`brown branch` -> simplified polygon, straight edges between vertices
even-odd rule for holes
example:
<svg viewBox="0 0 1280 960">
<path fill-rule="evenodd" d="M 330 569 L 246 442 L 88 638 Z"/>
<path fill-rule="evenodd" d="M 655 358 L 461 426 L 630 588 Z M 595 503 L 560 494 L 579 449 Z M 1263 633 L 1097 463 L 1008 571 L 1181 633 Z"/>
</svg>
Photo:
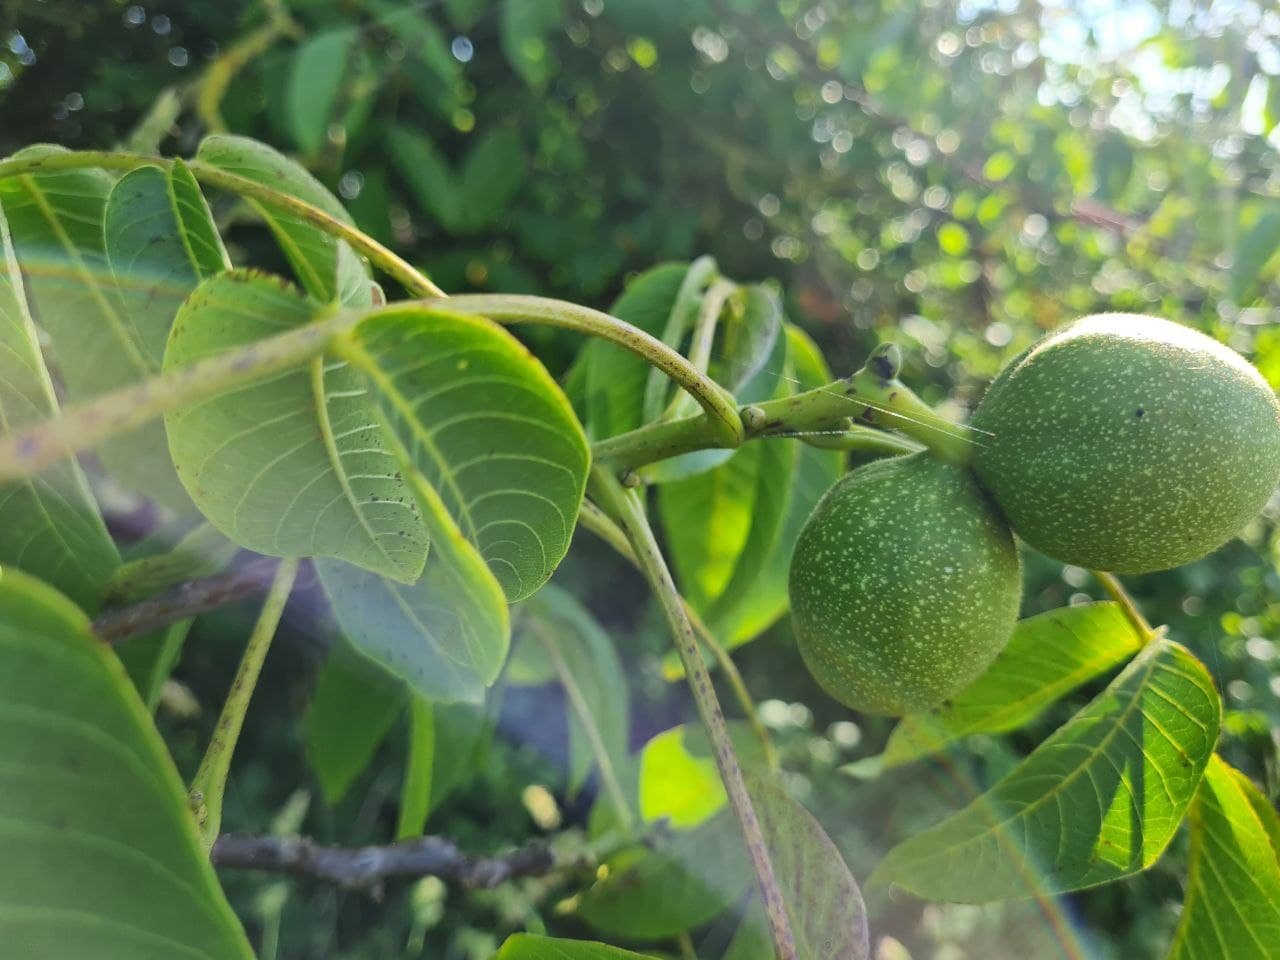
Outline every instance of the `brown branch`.
<svg viewBox="0 0 1280 960">
<path fill-rule="evenodd" d="M 216 867 L 288 874 L 329 883 L 350 890 L 372 888 L 389 879 L 434 876 L 469 889 L 488 889 L 520 877 L 543 876 L 558 870 L 590 865 L 590 855 L 566 859 L 558 856 L 544 843 L 527 844 L 501 856 L 476 857 L 463 853 L 453 842 L 443 837 L 427 836 L 388 845 L 347 848 L 320 845 L 307 838 L 223 834 L 212 847 L 211 860 Z"/>
<path fill-rule="evenodd" d="M 264 592 L 270 586 L 279 560 L 263 557 L 230 571 L 180 584 L 159 595 L 129 606 L 103 613 L 92 622 L 93 632 L 107 644 L 115 644 L 127 639 L 215 609 L 244 598 Z"/>
</svg>

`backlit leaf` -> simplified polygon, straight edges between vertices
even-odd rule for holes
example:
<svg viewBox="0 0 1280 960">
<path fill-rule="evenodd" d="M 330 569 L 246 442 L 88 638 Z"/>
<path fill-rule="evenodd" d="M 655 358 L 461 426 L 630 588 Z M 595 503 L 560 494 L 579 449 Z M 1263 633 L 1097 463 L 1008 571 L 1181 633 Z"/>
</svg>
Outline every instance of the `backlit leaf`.
<svg viewBox="0 0 1280 960">
<path fill-rule="evenodd" d="M 438 499 L 442 513 L 480 553 L 512 603 L 531 594 L 547 580 L 568 549 L 584 490 L 590 456 L 584 435 L 566 399 L 548 373 L 514 337 L 488 320 L 415 306 L 391 306 L 379 310 L 360 323 L 336 349 L 360 371 L 410 471 L 422 479 Z"/>
<path fill-rule="evenodd" d="M 1080 685 L 1122 662 L 1140 649 L 1140 639 L 1116 603 L 1097 603 L 1054 610 L 1021 621 L 1002 652 L 986 672 L 935 712 L 906 715 L 892 733 L 884 751 L 885 766 L 898 765 L 935 752 L 968 734 L 1005 732 L 1029 723 L 1044 709 Z"/>
<path fill-rule="evenodd" d="M 1163 639 L 1151 642 L 1109 686 L 991 789 L 941 824 L 917 834 L 891 850 L 874 873 L 872 882 L 893 882 L 925 898 L 974 903 L 1083 889 L 1146 870 L 1160 856 L 1180 824 L 1217 742 L 1221 702 L 1205 667 L 1183 647 Z"/>
<path fill-rule="evenodd" d="M 1271 804 L 1247 778 L 1216 756 L 1210 762 L 1190 812 L 1191 848 L 1186 897 L 1169 960 L 1208 960 L 1213 957 L 1234 960 L 1273 960 L 1280 957 L 1280 832 L 1280 819 Z"/>
<path fill-rule="evenodd" d="M 215 527 L 244 547 L 268 555 L 336 557 L 404 582 L 414 582 L 421 573 L 427 540 L 416 506 L 380 429 L 361 377 L 342 361 L 319 356 L 304 366 L 165 416 L 172 459 L 191 498 Z M 174 325 L 164 367 L 171 370 L 319 319 L 327 310 L 276 278 L 239 269 L 207 280 L 184 305 Z"/>
<path fill-rule="evenodd" d="M 108 579 L 119 564 L 119 557 L 76 461 L 66 459 L 33 477 L 0 486 L 0 560 L 52 583 L 83 608 L 96 609 Z M 0 433 L 7 433 L 51 417 L 58 409 L 51 380 L 38 346 L 37 334 L 28 310 L 21 277 L 2 209 L 0 209 Z"/>
<path fill-rule="evenodd" d="M 372 293 L 364 266 L 348 245 L 292 214 L 258 201 L 248 201 L 269 226 L 299 281 L 311 296 L 323 302 L 338 300 L 349 306 L 358 307 L 372 305 Z M 334 196 L 302 166 L 267 145 L 243 137 L 213 134 L 203 140 L 196 155 L 199 161 L 293 196 L 310 204 L 347 224 L 352 219 Z"/>
</svg>

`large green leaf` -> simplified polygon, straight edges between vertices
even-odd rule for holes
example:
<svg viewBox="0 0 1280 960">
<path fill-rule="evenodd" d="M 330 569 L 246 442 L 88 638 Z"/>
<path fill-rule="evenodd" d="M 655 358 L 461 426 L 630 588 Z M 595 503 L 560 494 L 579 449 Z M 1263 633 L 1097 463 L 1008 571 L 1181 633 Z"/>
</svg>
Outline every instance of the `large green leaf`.
<svg viewBox="0 0 1280 960">
<path fill-rule="evenodd" d="M 439 517 L 427 510 L 428 522 L 453 522 L 489 565 L 510 601 L 522 599 L 544 584 L 567 551 L 583 495 L 590 456 L 585 437 L 566 399 L 548 373 L 514 337 L 488 320 L 411 305 L 394 305 L 377 311 L 364 320 L 334 349 L 362 372 L 390 433 L 395 437 L 409 471 L 422 480 L 440 506 Z"/>
<path fill-rule="evenodd" d="M 35 476 L 0 487 L 0 560 L 36 575 L 57 586 L 81 606 L 93 610 L 101 598 L 105 584 L 120 560 L 79 467 L 73 460 L 65 460 Z M 0 209 L 0 433 L 8 433 L 48 418 L 58 411 L 53 387 L 38 346 L 37 333 L 29 313 L 18 263 L 13 251 L 3 209 Z"/>
<path fill-rule="evenodd" d="M 581 362 L 584 366 L 584 420 L 593 439 L 608 437 L 639 427 L 642 423 L 644 395 L 650 367 L 642 359 L 619 346 L 596 339 L 584 348 Z M 657 337 L 661 336 L 689 268 L 687 264 L 664 264 L 651 269 L 630 282 L 623 293 L 610 308 L 611 314 Z"/>
<path fill-rule="evenodd" d="M 105 250 L 135 342 L 144 350 L 151 370 L 160 369 L 167 340 L 177 309 L 201 280 L 231 268 L 203 194 L 186 166 L 176 160 L 171 172 L 155 166 L 144 166 L 128 173 L 111 188 L 104 212 Z"/>
<path fill-rule="evenodd" d="M 557 679 L 566 692 L 569 739 L 569 762 L 568 781 L 570 792 L 580 788 L 597 765 L 610 767 L 605 776 L 616 776 L 613 768 L 627 758 L 630 716 L 628 687 L 615 644 L 586 609 L 571 594 L 551 583 L 526 602 L 521 628 L 523 647 L 541 651 L 548 663 L 550 677 L 534 676 L 533 683 Z"/>
<path fill-rule="evenodd" d="M 817 820 L 774 781 L 750 774 L 746 781 L 785 904 L 799 960 L 865 960 L 869 954 L 869 935 L 864 902 L 859 888 L 840 853 Z M 767 926 L 757 895 L 723 960 L 748 960 L 771 955 L 772 949 Z"/>
<path fill-rule="evenodd" d="M 1142 641 L 1117 604 L 1107 602 L 1057 609 L 1023 620 L 1017 625 L 1007 645 L 987 671 L 936 711 L 905 716 L 892 733 L 884 751 L 884 765 L 895 766 L 938 751 L 948 744 L 971 734 L 1005 732 L 1026 724 L 1067 693 L 1125 660 L 1139 650 Z"/>
<path fill-rule="evenodd" d="M 801 528 L 818 501 L 839 477 L 843 466 L 843 456 L 838 452 L 782 441 L 796 447 L 795 461 L 787 491 L 785 513 L 768 557 L 748 589 L 743 592 L 732 609 L 718 613 L 716 626 L 723 643 L 732 648 L 754 638 L 785 613 L 788 606 L 787 582 L 792 553 Z M 830 382 L 832 378 L 820 351 L 810 338 L 795 326 L 788 324 L 786 328 L 788 370 L 797 390 L 809 389 Z M 673 670 L 679 663 L 671 660 Z"/>
<path fill-rule="evenodd" d="M 426 553 L 426 530 L 381 431 L 361 377 L 343 362 L 319 356 L 306 365 L 165 416 L 172 459 L 191 498 L 214 526 L 244 547 L 268 555 L 336 557 L 403 582 L 414 582 L 421 573 Z M 239 269 L 210 278 L 187 300 L 174 323 L 164 367 L 170 371 L 320 318 L 328 310 L 276 278 Z"/>
<path fill-rule="evenodd" d="M 508 938 L 493 960 L 652 960 L 647 956 L 596 942 L 559 939 L 529 934 L 515 934 Z"/>
<path fill-rule="evenodd" d="M 890 851 L 873 876 L 873 882 L 894 882 L 925 898 L 973 903 L 1076 890 L 1105 883 L 1145 870 L 1160 856 L 1179 826 L 1215 747 L 1221 714 L 1221 702 L 1205 666 L 1182 646 L 1163 639 L 1150 643 L 1110 686 L 986 793 L 946 821 L 914 836 Z"/>
<path fill-rule="evenodd" d="M 87 617 L 54 590 L 9 568 L 0 571 L 0 856 L 0 932 L 8 954 L 15 957 L 93 957 L 102 960 L 171 960 L 176 957 L 251 960 L 252 951 L 214 876 L 187 807 L 184 788 L 161 739 L 119 663 L 91 633 Z"/>
<path fill-rule="evenodd" d="M 371 306 L 372 290 L 363 264 L 345 241 L 338 240 L 298 217 L 257 201 L 250 201 L 271 229 L 301 284 L 310 295 L 323 302 L 338 300 L 352 307 Z M 243 137 L 213 134 L 202 142 L 197 153 L 199 161 L 291 195 L 312 205 L 346 223 L 351 223 L 351 217 L 332 194 L 299 164 L 262 143 Z"/>
<path fill-rule="evenodd" d="M 160 370 L 169 332 L 181 304 L 201 280 L 230 268 L 230 263 L 204 197 L 188 168 L 179 160 L 168 170 L 146 165 L 127 174 L 111 188 L 104 211 L 105 250 L 119 297 L 122 315 L 130 327 L 132 339 L 142 349 L 151 372 Z M 111 443 L 102 448 L 102 458 L 117 480 L 159 502 L 188 513 L 192 508 L 170 462 L 162 423 L 156 422 L 138 430 L 125 444 Z"/>
<path fill-rule="evenodd" d="M 1209 960 L 1216 957 L 1232 960 L 1276 960 L 1280 955 L 1280 819 L 1272 805 L 1247 778 L 1215 755 L 1209 765 L 1190 813 L 1191 849 L 1186 898 L 1169 960 Z"/>
<path fill-rule="evenodd" d="M 432 554 L 420 579 L 415 584 L 402 584 L 339 561 L 318 560 L 314 563 L 339 625 L 354 647 L 397 677 L 403 678 L 417 695 L 439 701 L 478 702 L 499 673 L 509 646 L 507 611 L 501 589 L 469 543 L 447 530 L 447 515 L 440 530 L 433 528 Z"/>
<path fill-rule="evenodd" d="M 294 140 L 306 154 L 316 154 L 326 141 L 328 130 L 333 117 L 352 46 L 357 34 L 354 28 L 346 27 L 324 31 L 311 37 L 294 52 L 291 62 L 286 91 L 287 115 Z"/>
<path fill-rule="evenodd" d="M 14 246 L 28 285 L 28 295 L 37 323 L 47 331 L 52 342 L 52 357 L 69 399 L 80 402 L 145 379 L 156 371 L 154 358 L 163 346 L 163 330 L 149 319 L 141 323 L 131 323 L 108 261 L 104 228 L 108 199 L 115 181 L 103 170 L 83 169 L 62 172 L 25 175 L 0 181 L 0 203 L 9 219 Z M 185 501 L 164 455 L 163 429 L 159 423 L 152 423 L 106 442 L 99 451 L 104 463 L 122 482 L 170 505 L 183 508 Z M 39 146 L 20 151 L 14 157 L 35 157 L 61 152 L 60 148 Z M 166 326 L 172 315 L 161 320 Z"/>
<path fill-rule="evenodd" d="M 319 782 L 325 801 L 332 805 L 339 801 L 369 764 L 404 708 L 407 695 L 404 685 L 343 643 L 337 642 L 320 671 L 304 723 L 307 759 Z"/>
</svg>

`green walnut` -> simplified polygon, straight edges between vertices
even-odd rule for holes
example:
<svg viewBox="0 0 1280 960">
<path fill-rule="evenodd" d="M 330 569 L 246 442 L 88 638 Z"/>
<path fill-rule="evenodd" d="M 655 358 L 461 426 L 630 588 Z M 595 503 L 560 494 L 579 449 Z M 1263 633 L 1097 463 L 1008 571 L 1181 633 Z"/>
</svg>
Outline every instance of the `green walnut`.
<svg viewBox="0 0 1280 960">
<path fill-rule="evenodd" d="M 1206 555 L 1226 542 L 1260 511 L 1280 479 L 1280 407 L 1271 388 L 1248 362 L 1224 345 L 1188 328 L 1155 317 L 1115 313 L 1084 317 L 1051 334 L 1013 361 L 995 380 L 973 416 L 972 425 L 979 430 L 972 465 L 1019 537 L 1057 561 L 1094 569 L 1138 573 L 1174 567 Z"/>
<path fill-rule="evenodd" d="M 843 477 L 820 501 L 799 535 L 793 556 L 789 587 L 794 624 L 800 651 L 809 670 L 829 694 L 848 706 L 865 713 L 896 715 L 934 707 L 982 673 L 1004 646 L 1017 618 L 1021 591 L 1020 559 L 1010 530 L 970 472 L 941 462 L 926 452 L 870 463 Z"/>
</svg>

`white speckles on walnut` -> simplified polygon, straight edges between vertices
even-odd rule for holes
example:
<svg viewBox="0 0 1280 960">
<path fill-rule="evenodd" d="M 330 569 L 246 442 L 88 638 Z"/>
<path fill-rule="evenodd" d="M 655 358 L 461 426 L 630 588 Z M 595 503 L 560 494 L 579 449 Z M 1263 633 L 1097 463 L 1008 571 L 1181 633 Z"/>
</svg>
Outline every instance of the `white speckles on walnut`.
<svg viewBox="0 0 1280 960">
<path fill-rule="evenodd" d="M 799 647 L 810 672 L 833 697 L 861 712 L 892 715 L 933 707 L 964 687 L 988 666 L 1006 643 L 1017 617 L 1021 590 L 1020 563 L 1011 533 L 970 474 L 923 453 L 872 463 L 847 475 L 825 495 L 799 535 L 791 567 L 790 598 Z"/>
<path fill-rule="evenodd" d="M 1061 562 L 1117 572 L 1144 572 L 1176 566 L 1204 556 L 1234 536 L 1262 507 L 1280 479 L 1280 403 L 1258 372 L 1234 351 L 1189 328 L 1154 317 L 1128 314 L 1104 314 L 1083 318 L 1051 334 L 1004 369 L 974 414 L 973 425 L 993 434 L 976 453 L 973 466 L 1021 538 Z"/>
</svg>

